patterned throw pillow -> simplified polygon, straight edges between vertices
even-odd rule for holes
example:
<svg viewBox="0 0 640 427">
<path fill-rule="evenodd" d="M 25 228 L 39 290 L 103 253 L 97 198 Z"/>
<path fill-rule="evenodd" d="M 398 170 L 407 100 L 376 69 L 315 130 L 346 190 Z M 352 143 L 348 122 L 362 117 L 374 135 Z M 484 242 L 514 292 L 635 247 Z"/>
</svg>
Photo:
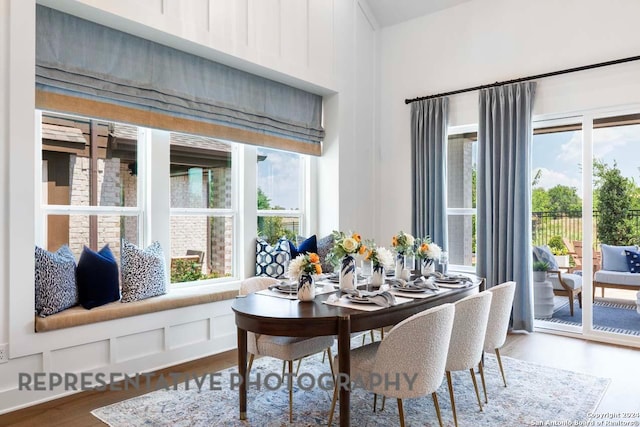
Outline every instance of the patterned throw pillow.
<svg viewBox="0 0 640 427">
<path fill-rule="evenodd" d="M 317 253 L 319 256 L 321 261 L 322 271 L 325 273 L 330 273 L 334 271 L 334 266 L 329 263 L 327 259 L 327 256 L 333 247 L 334 245 L 333 235 L 329 235 L 322 238 L 317 241 Z"/>
<path fill-rule="evenodd" d="M 281 277 L 285 274 L 288 262 L 291 258 L 289 243 L 285 237 L 281 237 L 273 247 L 265 240 L 261 238 L 256 238 L 256 276 Z"/>
<path fill-rule="evenodd" d="M 633 250 L 626 250 L 625 248 L 625 252 L 628 266 L 628 271 L 632 273 L 640 273 L 640 252 Z"/>
<path fill-rule="evenodd" d="M 74 254 L 67 245 L 63 245 L 54 253 L 45 250 L 37 246 L 35 248 L 35 310 L 38 316 L 43 317 L 59 312 L 75 305 L 78 303 L 78 295 L 76 283 L 76 266 Z"/>
<path fill-rule="evenodd" d="M 141 300 L 166 293 L 166 277 L 165 258 L 159 242 L 153 242 L 150 246 L 145 249 L 141 249 L 123 239 L 121 260 L 122 278 L 122 295 L 121 302 L 125 303 L 134 301 Z"/>
<path fill-rule="evenodd" d="M 297 247 L 293 242 L 289 241 L 288 242 L 290 250 L 291 258 L 292 259 L 296 258 L 298 255 L 307 253 L 308 252 L 313 253 L 317 253 L 318 250 L 317 245 L 317 240 L 316 235 L 312 235 L 312 236 L 306 239 L 297 236 L 298 242 L 299 242 Z"/>
<path fill-rule="evenodd" d="M 534 260 L 539 261 L 547 262 L 549 265 L 549 270 L 557 271 L 559 268 L 558 264 L 551 250 L 546 244 L 542 246 L 534 246 L 533 250 L 534 254 Z"/>
<path fill-rule="evenodd" d="M 85 246 L 81 255 L 77 266 L 76 275 L 78 289 L 79 301 L 82 306 L 87 309 L 91 309 L 120 299 L 119 280 L 119 272 L 116 260 L 107 243 L 98 253 Z"/>
</svg>

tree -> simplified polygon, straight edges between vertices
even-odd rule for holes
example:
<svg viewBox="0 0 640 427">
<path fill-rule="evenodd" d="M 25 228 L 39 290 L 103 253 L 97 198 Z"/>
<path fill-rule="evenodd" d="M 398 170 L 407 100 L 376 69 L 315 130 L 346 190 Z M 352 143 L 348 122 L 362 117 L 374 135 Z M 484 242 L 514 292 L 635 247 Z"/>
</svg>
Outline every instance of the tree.
<svg viewBox="0 0 640 427">
<path fill-rule="evenodd" d="M 634 240 L 632 223 L 628 217 L 628 213 L 631 207 L 632 189 L 636 188 L 633 181 L 623 176 L 615 161 L 612 167 L 602 161 L 594 160 L 595 190 L 595 206 L 599 213 L 597 228 L 598 238 L 600 242 L 612 245 L 628 245 Z"/>
<path fill-rule="evenodd" d="M 275 244 L 280 237 L 286 237 L 290 240 L 295 241 L 295 232 L 285 228 L 282 217 L 272 217 L 258 216 L 258 235 L 264 238 L 271 244 Z M 278 206 L 272 207 L 270 198 L 258 186 L 257 195 L 257 210 L 265 210 L 274 209 L 279 210 L 284 208 Z"/>
<path fill-rule="evenodd" d="M 534 188 L 532 191 L 532 212 L 546 212 L 550 210 L 550 203 L 548 191 L 543 188 Z"/>
<path fill-rule="evenodd" d="M 564 213 L 581 211 L 581 207 L 582 203 L 580 197 L 578 196 L 576 188 L 563 185 L 556 185 L 548 190 L 549 206 L 549 210 L 553 213 Z"/>
</svg>

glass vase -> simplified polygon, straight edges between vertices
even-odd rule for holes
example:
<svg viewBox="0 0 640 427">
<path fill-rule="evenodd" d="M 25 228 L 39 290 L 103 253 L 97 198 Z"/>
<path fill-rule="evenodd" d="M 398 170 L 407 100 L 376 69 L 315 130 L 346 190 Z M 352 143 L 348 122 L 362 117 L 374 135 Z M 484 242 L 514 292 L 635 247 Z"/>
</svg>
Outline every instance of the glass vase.
<svg viewBox="0 0 640 427">
<path fill-rule="evenodd" d="M 355 289 L 356 279 L 356 265 L 355 258 L 351 255 L 347 255 L 342 258 L 340 272 L 339 281 L 341 289 Z"/>
<path fill-rule="evenodd" d="M 298 280 L 298 289 L 297 296 L 300 301 L 312 301 L 315 297 L 315 285 L 313 277 L 309 274 L 301 274 Z"/>
<path fill-rule="evenodd" d="M 425 258 L 421 260 L 421 275 L 426 277 L 435 272 L 435 263 L 433 259 L 427 258 Z"/>
<path fill-rule="evenodd" d="M 381 287 L 384 283 L 385 277 L 385 269 L 383 266 L 379 265 L 374 265 L 373 268 L 371 277 L 370 282 L 372 288 L 377 288 Z"/>
<path fill-rule="evenodd" d="M 394 277 L 398 279 L 402 278 L 404 267 L 405 269 L 405 263 L 404 265 L 405 260 L 404 253 L 397 253 L 396 258 L 394 274 Z"/>
</svg>

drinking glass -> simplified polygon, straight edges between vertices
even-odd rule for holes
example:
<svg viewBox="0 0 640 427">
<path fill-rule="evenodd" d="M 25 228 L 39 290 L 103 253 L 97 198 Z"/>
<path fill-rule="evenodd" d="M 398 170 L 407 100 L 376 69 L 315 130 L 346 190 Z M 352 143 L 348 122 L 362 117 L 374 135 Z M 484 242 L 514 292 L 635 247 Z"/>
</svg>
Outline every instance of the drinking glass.
<svg viewBox="0 0 640 427">
<path fill-rule="evenodd" d="M 444 251 L 442 251 L 440 255 L 439 263 L 440 263 L 442 271 L 441 271 L 443 275 L 446 275 L 448 270 L 448 252 Z"/>
</svg>

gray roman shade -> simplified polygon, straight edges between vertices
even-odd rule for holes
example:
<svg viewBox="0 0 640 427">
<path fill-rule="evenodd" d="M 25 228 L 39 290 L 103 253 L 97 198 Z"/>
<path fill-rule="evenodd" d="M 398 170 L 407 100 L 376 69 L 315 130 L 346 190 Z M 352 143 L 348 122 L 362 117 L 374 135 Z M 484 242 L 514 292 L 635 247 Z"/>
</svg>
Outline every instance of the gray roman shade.
<svg viewBox="0 0 640 427">
<path fill-rule="evenodd" d="M 201 133 L 223 129 L 227 134 L 210 136 L 229 136 L 241 142 L 284 148 L 276 142 L 285 141 L 286 148 L 318 155 L 325 130 L 321 127 L 322 111 L 322 97 L 318 95 L 236 69 L 138 37 L 42 6 L 37 6 L 36 75 L 38 108 L 62 111 L 77 108 L 84 110 L 85 103 L 93 106 L 98 117 L 115 120 L 126 118 L 128 123 L 174 130 L 195 131 Z M 79 113 L 87 111 L 68 111 Z"/>
</svg>

